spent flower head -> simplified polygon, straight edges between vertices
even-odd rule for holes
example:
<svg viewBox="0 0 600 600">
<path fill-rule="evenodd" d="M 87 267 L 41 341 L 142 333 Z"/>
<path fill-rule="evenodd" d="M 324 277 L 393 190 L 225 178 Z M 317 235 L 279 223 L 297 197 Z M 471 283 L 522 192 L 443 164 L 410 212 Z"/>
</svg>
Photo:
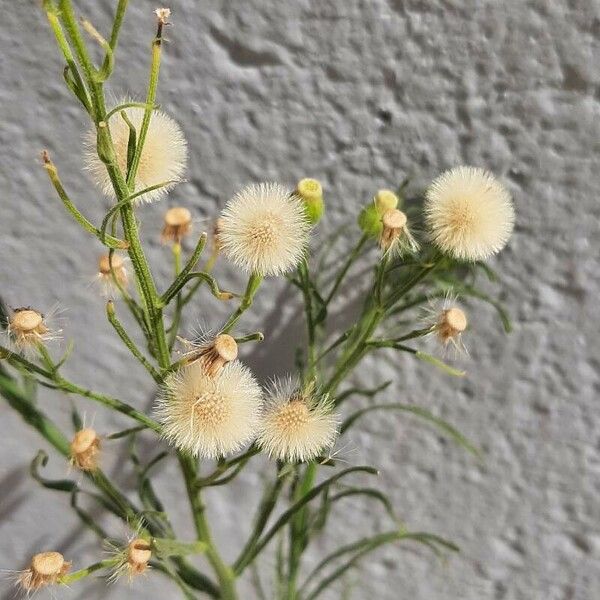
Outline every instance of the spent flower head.
<svg viewBox="0 0 600 600">
<path fill-rule="evenodd" d="M 97 470 L 100 451 L 100 438 L 94 429 L 90 428 L 85 428 L 76 432 L 70 444 L 70 459 L 72 464 L 81 470 L 91 472 Z"/>
<path fill-rule="evenodd" d="M 257 443 L 270 457 L 289 462 L 306 462 L 318 457 L 323 451 L 332 447 L 337 437 L 339 420 L 327 395 L 320 395 L 311 388 L 302 390 L 292 378 L 274 381 L 267 393 L 267 398 Z"/>
<path fill-rule="evenodd" d="M 47 316 L 31 307 L 21 307 L 13 309 L 12 313 L 9 317 L 7 330 L 11 341 L 18 350 L 28 353 L 34 353 L 39 346 L 60 338 L 61 331 L 50 326 L 49 322 L 56 309 L 53 309 Z"/>
<path fill-rule="evenodd" d="M 70 563 L 65 561 L 63 555 L 58 552 L 52 551 L 48 551 L 36 554 L 32 557 L 28 568 L 22 571 L 17 574 L 17 585 L 28 594 L 34 593 L 43 588 L 58 583 L 60 578 L 68 573 L 70 567 Z"/>
<path fill-rule="evenodd" d="M 386 253 L 399 256 L 407 252 L 417 252 L 419 248 L 419 244 L 413 236 L 409 229 L 407 218 L 404 212 L 394 208 L 386 210 L 381 219 L 382 225 L 382 230 L 379 239 L 380 248 Z"/>
<path fill-rule="evenodd" d="M 187 159 L 187 143 L 179 126 L 171 117 L 159 110 L 153 110 L 135 179 L 135 192 L 154 186 L 165 184 L 136 198 L 136 202 L 150 202 L 160 199 L 181 180 L 185 170 Z M 122 173 L 127 172 L 128 144 L 130 132 L 129 126 L 121 114 L 122 111 L 138 132 L 140 131 L 144 114 L 144 107 L 129 107 L 112 115 L 108 122 L 116 155 L 117 163 Z M 85 139 L 85 156 L 86 168 L 95 184 L 110 198 L 115 198 L 113 186 L 104 162 L 99 158 L 97 150 L 96 131 L 91 129 Z"/>
<path fill-rule="evenodd" d="M 480 168 L 461 166 L 445 172 L 433 181 L 426 193 L 425 206 L 425 219 L 433 242 L 440 250 L 456 259 L 470 261 L 484 260 L 497 253 L 505 246 L 512 232 L 514 223 L 514 211 L 511 196 L 505 187 L 490 173 Z"/>
<path fill-rule="evenodd" d="M 294 268 L 300 261 L 308 243 L 309 225 L 303 204 L 297 196 L 278 183 L 263 183 L 248 186 L 236 194 L 227 204 L 221 215 L 218 238 L 220 247 L 225 255 L 236 265 L 248 272 L 263 275 L 280 275 Z"/>
<path fill-rule="evenodd" d="M 129 281 L 129 275 L 127 265 L 129 259 L 118 254 L 114 253 L 111 255 L 107 254 L 99 256 L 98 263 L 98 271 L 96 277 L 97 282 L 99 283 L 104 296 L 111 297 L 117 291 L 119 287 L 126 288 Z"/>
<path fill-rule="evenodd" d="M 191 232 L 192 226 L 192 216 L 190 210 L 184 207 L 173 207 L 168 209 L 164 216 L 164 224 L 161 236 L 161 243 L 165 244 L 169 242 L 180 243 L 183 237 L 187 236 Z"/>
<path fill-rule="evenodd" d="M 262 397 L 261 389 L 248 368 L 236 360 L 228 363 L 213 376 L 208 371 L 204 360 L 197 360 L 168 377 L 159 397 L 156 414 L 163 425 L 163 436 L 179 449 L 204 458 L 218 458 L 238 451 L 254 437 L 259 423 Z"/>
<path fill-rule="evenodd" d="M 425 324 L 430 330 L 429 335 L 433 335 L 445 354 L 451 348 L 458 354 L 468 354 L 467 350 L 463 342 L 462 336 L 468 325 L 468 320 L 464 310 L 457 305 L 457 297 L 451 293 L 447 293 L 445 297 L 434 301 L 430 301 L 429 306 L 425 308 L 425 315 L 423 320 Z"/>
</svg>

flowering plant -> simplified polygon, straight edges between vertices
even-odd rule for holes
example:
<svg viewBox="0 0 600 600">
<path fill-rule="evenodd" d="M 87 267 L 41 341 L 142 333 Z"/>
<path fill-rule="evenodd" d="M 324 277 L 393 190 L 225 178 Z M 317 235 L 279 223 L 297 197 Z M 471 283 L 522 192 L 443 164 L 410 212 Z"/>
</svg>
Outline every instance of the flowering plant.
<svg viewBox="0 0 600 600">
<path fill-rule="evenodd" d="M 176 276 L 161 294 L 140 240 L 137 217 L 147 203 L 162 199 L 182 180 L 187 157 L 185 137 L 176 121 L 155 106 L 164 29 L 169 23 L 170 9 L 156 9 L 156 34 L 152 42 L 148 90 L 144 103 L 127 99 L 107 108 L 104 89 L 114 67 L 118 39 L 128 1 L 118 1 L 110 37 L 104 38 L 88 20 L 78 21 L 70 0 L 43 0 L 44 9 L 65 62 L 65 83 L 92 121 L 84 144 L 89 177 L 113 204 L 98 227 L 89 221 L 70 198 L 47 151 L 42 161 L 52 186 L 72 218 L 106 248 L 97 265 L 98 290 L 107 296 L 106 316 L 119 338 L 158 386 L 156 406 L 151 415 L 119 399 L 81 386 L 67 379 L 61 372 L 71 347 L 57 360 L 52 343 L 61 336 L 50 315 L 31 307 L 1 308 L 7 343 L 0 347 L 0 394 L 82 477 L 50 481 L 41 472 L 49 457 L 42 449 L 32 461 L 31 473 L 44 487 L 71 494 L 71 505 L 82 522 L 109 548 L 109 556 L 91 565 L 71 565 L 59 551 L 40 551 L 16 577 L 17 584 L 28 593 L 45 587 L 71 584 L 94 573 L 132 578 L 153 569 L 174 581 L 185 598 L 204 596 L 226 600 L 238 598 L 236 582 L 252 566 L 257 597 L 311 600 L 318 597 L 369 553 L 390 542 L 419 542 L 436 553 L 457 551 L 456 545 L 436 535 L 412 530 L 398 520 L 385 493 L 375 487 L 352 484 L 354 476 L 377 474 L 373 466 L 340 466 L 334 445 L 371 411 L 398 410 L 425 420 L 477 456 L 479 451 L 452 426 L 419 405 L 374 402 L 387 383 L 372 390 L 349 383 L 356 368 L 370 352 L 400 352 L 439 369 L 444 376 L 464 376 L 464 372 L 446 362 L 447 350 L 465 353 L 462 337 L 469 323 L 458 298 L 475 298 L 494 305 L 508 330 L 509 322 L 501 306 L 476 286 L 481 271 L 494 280 L 493 271 L 482 262 L 503 249 L 512 231 L 514 216 L 510 195 L 500 182 L 482 168 L 458 167 L 435 178 L 422 197 L 409 198 L 405 183 L 396 190 L 379 190 L 359 214 L 356 244 L 323 279 L 323 261 L 311 254 L 310 236 L 316 236 L 325 207 L 322 185 L 315 179 L 302 179 L 292 190 L 276 182 L 246 186 L 227 203 L 213 227 L 208 259 L 195 271 L 209 241 L 203 232 L 187 257 L 181 246 L 193 236 L 192 210 L 178 205 L 165 212 L 161 240 L 172 249 Z M 298 289 L 304 306 L 307 340 L 301 340 L 294 374 L 264 386 L 238 358 L 239 345 L 264 341 L 263 332 L 244 334 L 239 328 L 257 293 L 278 275 Z M 269 475 L 249 534 L 234 562 L 225 562 L 214 539 L 201 495 L 230 482 L 260 454 L 269 458 Z M 391 528 L 339 547 L 306 574 L 303 558 L 339 501 L 356 495 L 381 506 L 390 517 Z M 34 400 L 38 384 L 81 397 L 124 415 L 132 422 L 122 431 L 106 435 L 84 426 L 77 410 L 73 410 L 74 433 L 67 437 Z M 152 483 L 152 469 L 158 462 L 174 458 L 180 465 L 195 526 L 195 539 L 179 539 Z M 332 331 L 329 318 L 347 274 L 365 257 L 374 258 L 372 281 L 356 318 L 341 331 Z M 183 311 L 204 291 L 233 306 L 229 318 L 211 333 L 185 337 L 180 328 Z M 102 470 L 103 448 L 125 438 L 130 442 L 131 472 L 137 483 L 138 498 L 128 496 Z M 121 540 L 105 531 L 78 502 L 82 493 L 127 524 L 132 536 Z M 229 261 L 248 276 L 244 293 L 223 290 L 212 272 L 220 260 Z M 257 565 L 264 549 L 273 547 L 277 562 L 274 590 L 265 592 Z M 152 458 L 136 454 L 135 437 L 149 430 L 161 451 Z M 141 349 L 116 315 L 118 310 L 129 311 L 146 343 Z M 94 64 L 85 35 L 104 52 L 101 64 Z M 192 561 L 193 555 L 205 555 L 212 572 L 204 573 Z M 353 395 L 365 402 L 355 413 L 346 409 L 344 402 Z M 437 341 L 439 356 L 421 349 L 426 337 Z M 419 318 L 418 310 L 427 305 L 429 311 Z"/>
</svg>

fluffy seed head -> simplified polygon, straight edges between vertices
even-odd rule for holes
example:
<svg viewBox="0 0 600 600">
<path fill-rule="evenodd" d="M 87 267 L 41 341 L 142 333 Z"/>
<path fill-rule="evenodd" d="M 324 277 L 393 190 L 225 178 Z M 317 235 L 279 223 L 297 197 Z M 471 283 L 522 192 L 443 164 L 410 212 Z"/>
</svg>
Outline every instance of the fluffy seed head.
<svg viewBox="0 0 600 600">
<path fill-rule="evenodd" d="M 267 406 L 264 413 L 257 443 L 270 456 L 279 460 L 294 462 L 303 462 L 312 460 L 335 443 L 339 423 L 338 416 L 332 412 L 331 404 L 326 396 L 316 396 L 311 391 L 301 392 L 292 379 L 275 382 L 268 393 Z"/>
<path fill-rule="evenodd" d="M 219 226 L 219 243 L 223 251 L 230 260 L 245 271 L 262 275 L 280 275 L 293 268 L 298 264 L 308 243 L 309 224 L 301 200 L 278 183 L 263 183 L 258 185 L 251 185 L 238 192 L 227 204 L 222 213 Z"/>
<path fill-rule="evenodd" d="M 497 253 L 505 246 L 512 232 L 514 223 L 514 210 L 510 194 L 506 189 L 491 173 L 479 168 L 461 166 L 445 172 L 433 181 L 426 193 L 425 208 L 425 218 L 433 242 L 444 252 L 457 259 L 471 261 L 484 260 Z"/>
<path fill-rule="evenodd" d="M 19 574 L 18 583 L 26 592 L 33 592 L 50 585 L 57 583 L 60 577 L 66 574 L 70 567 L 70 563 L 66 562 L 62 554 L 54 551 L 49 551 L 36 554 L 32 558 L 29 567 Z"/>
<path fill-rule="evenodd" d="M 197 361 L 184 367 L 168 378 L 158 401 L 157 416 L 163 425 L 163 434 L 166 439 L 177 447 L 193 455 L 208 458 L 217 458 L 237 451 L 253 438 L 259 424 L 262 394 L 259 386 L 249 370 L 237 361 L 229 362 L 214 377 L 209 374 L 203 361 Z"/>
<path fill-rule="evenodd" d="M 175 186 L 184 173 L 187 160 L 187 143 L 179 126 L 171 117 L 160 111 L 153 110 L 136 175 L 135 186 L 136 192 L 152 186 L 171 181 L 172 183 L 137 197 L 136 202 L 151 202 L 159 199 Z M 115 198 L 113 187 L 104 163 L 99 159 L 96 147 L 96 130 L 90 130 L 85 139 L 85 154 L 86 168 L 95 184 L 109 197 Z M 129 127 L 119 112 L 110 117 L 109 126 L 114 145 L 118 165 L 122 172 L 126 173 Z M 138 107 L 130 107 L 123 110 L 139 135 L 145 109 Z"/>
<path fill-rule="evenodd" d="M 95 430 L 89 428 L 85 428 L 75 433 L 70 445 L 71 457 L 71 462 L 80 469 L 84 471 L 94 471 L 98 466 L 98 461 L 100 450 L 100 439 Z"/>
<path fill-rule="evenodd" d="M 161 235 L 161 241 L 163 244 L 170 241 L 179 243 L 183 237 L 189 234 L 191 230 L 192 218 L 191 212 L 186 207 L 172 207 L 164 214 L 164 226 Z"/>
<path fill-rule="evenodd" d="M 11 339 L 17 348 L 24 351 L 35 350 L 39 345 L 51 341 L 60 337 L 60 331 L 52 331 L 48 325 L 46 317 L 40 312 L 29 307 L 23 307 L 14 309 L 8 323 L 8 332 Z"/>
</svg>

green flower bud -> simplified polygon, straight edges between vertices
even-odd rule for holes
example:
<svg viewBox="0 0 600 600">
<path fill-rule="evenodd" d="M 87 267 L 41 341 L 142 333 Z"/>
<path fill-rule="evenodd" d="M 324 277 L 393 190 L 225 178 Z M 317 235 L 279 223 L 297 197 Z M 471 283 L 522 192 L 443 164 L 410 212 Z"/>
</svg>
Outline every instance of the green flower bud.
<svg viewBox="0 0 600 600">
<path fill-rule="evenodd" d="M 399 199 L 397 195 L 392 191 L 387 189 L 380 189 L 376 194 L 374 198 L 374 202 L 380 215 L 382 215 L 389 210 L 397 209 L 399 203 Z"/>
<path fill-rule="evenodd" d="M 298 182 L 296 192 L 303 202 L 305 206 L 307 216 L 310 223 L 314 225 L 320 220 L 324 212 L 323 192 L 321 184 L 317 179 L 305 178 Z"/>
<path fill-rule="evenodd" d="M 379 213 L 375 204 L 370 204 L 363 208 L 359 215 L 358 220 L 359 226 L 364 233 L 371 237 L 379 237 L 383 228 L 382 221 L 382 217 Z"/>
</svg>

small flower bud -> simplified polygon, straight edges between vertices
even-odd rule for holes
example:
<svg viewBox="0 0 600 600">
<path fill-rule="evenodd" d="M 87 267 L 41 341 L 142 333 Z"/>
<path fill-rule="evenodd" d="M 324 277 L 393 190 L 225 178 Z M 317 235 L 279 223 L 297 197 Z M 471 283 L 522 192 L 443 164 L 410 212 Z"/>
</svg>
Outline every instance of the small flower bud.
<svg viewBox="0 0 600 600">
<path fill-rule="evenodd" d="M 161 235 L 161 243 L 165 244 L 170 241 L 180 243 L 182 238 L 189 234 L 191 230 L 192 217 L 191 213 L 187 208 L 181 207 L 173 207 L 166 212 L 164 216 L 164 226 Z"/>
<path fill-rule="evenodd" d="M 392 191 L 387 189 L 380 189 L 376 194 L 374 198 L 374 203 L 380 215 L 384 214 L 389 210 L 396 209 L 399 203 L 399 199 L 397 195 Z"/>
<path fill-rule="evenodd" d="M 30 565 L 26 570 L 20 573 L 18 581 L 19 585 L 27 592 L 34 592 L 41 588 L 57 583 L 60 577 L 65 575 L 68 571 L 70 567 L 70 563 L 66 562 L 62 554 L 54 551 L 49 551 L 36 554 L 32 557 Z"/>
<path fill-rule="evenodd" d="M 381 216 L 374 204 L 370 204 L 363 208 L 358 217 L 358 223 L 361 230 L 370 237 L 378 237 L 381 233 L 383 226 L 381 220 Z"/>
<path fill-rule="evenodd" d="M 198 361 L 201 361 L 207 374 L 212 377 L 216 376 L 227 363 L 236 360 L 238 353 L 238 346 L 234 338 L 227 334 L 220 334 L 210 343 L 201 345 L 200 347 L 188 353 L 187 364 L 191 364 Z"/>
<path fill-rule="evenodd" d="M 149 565 L 152 555 L 150 543 L 143 539 L 138 538 L 129 543 L 127 550 L 127 568 L 130 576 L 140 575 L 146 571 Z"/>
<path fill-rule="evenodd" d="M 314 225 L 321 219 L 324 212 L 323 192 L 321 183 L 317 179 L 305 178 L 298 182 L 296 190 L 296 194 L 300 197 L 304 204 L 307 216 L 311 224 Z"/>
<path fill-rule="evenodd" d="M 96 432 L 90 428 L 84 428 L 76 433 L 70 445 L 71 457 L 71 462 L 80 469 L 84 471 L 94 471 L 98 466 L 98 456 L 100 452 L 100 439 Z"/>
</svg>

